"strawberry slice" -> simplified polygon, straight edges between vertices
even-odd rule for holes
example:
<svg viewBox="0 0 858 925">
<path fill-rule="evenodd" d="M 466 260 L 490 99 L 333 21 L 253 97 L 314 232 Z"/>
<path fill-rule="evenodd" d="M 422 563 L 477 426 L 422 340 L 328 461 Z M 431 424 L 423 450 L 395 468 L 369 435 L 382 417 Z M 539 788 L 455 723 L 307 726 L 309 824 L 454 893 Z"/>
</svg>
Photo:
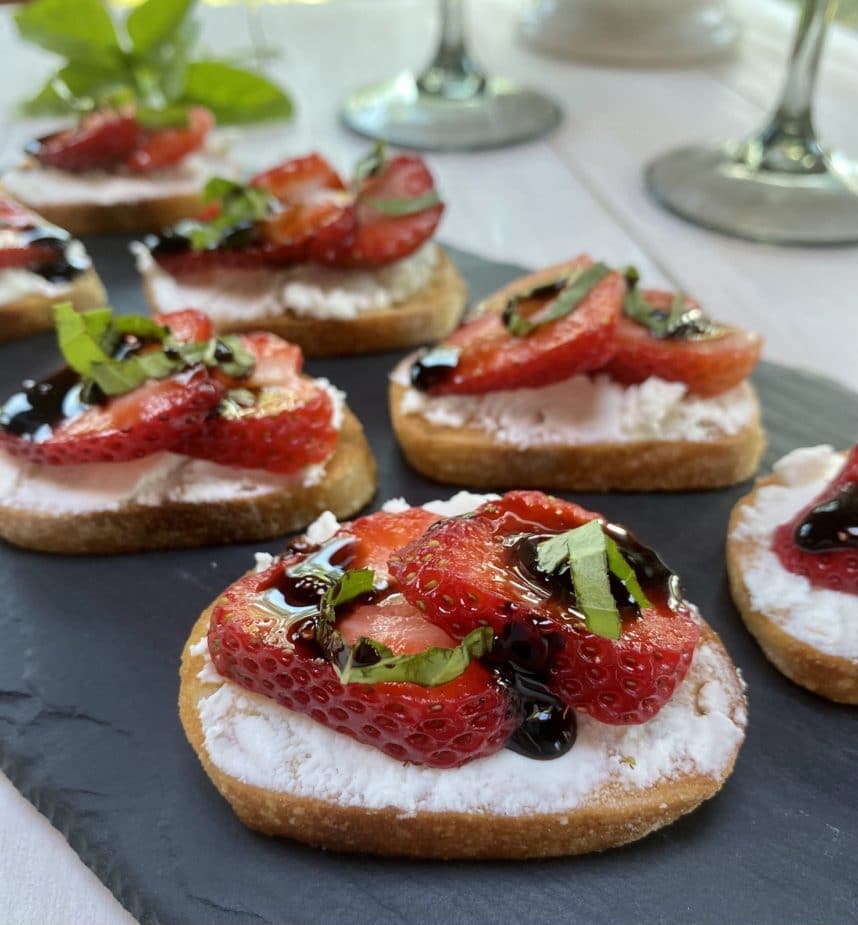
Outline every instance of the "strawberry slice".
<svg viewBox="0 0 858 925">
<path fill-rule="evenodd" d="M 184 128 L 171 128 L 144 132 L 136 148 L 127 159 L 126 166 L 134 173 L 147 173 L 174 165 L 202 146 L 215 123 L 214 117 L 210 111 L 201 107 L 191 107 L 188 111 L 188 126 Z"/>
<path fill-rule="evenodd" d="M 430 689 L 409 682 L 341 683 L 331 663 L 324 658 L 306 621 L 295 621 L 295 609 L 319 600 L 319 591 L 297 584 L 286 572 L 307 557 L 300 554 L 277 562 L 262 573 L 251 573 L 230 586 L 213 609 L 208 636 L 209 650 L 218 673 L 251 691 L 271 698 L 287 709 L 309 715 L 315 721 L 380 750 L 396 760 L 444 768 L 456 767 L 499 750 L 520 722 L 520 709 L 491 673 L 474 660 L 456 679 Z M 369 602 L 352 604 L 338 620 L 338 628 L 349 645 L 364 636 L 386 645 L 396 654 L 416 653 L 431 646 L 450 648 L 456 643 L 395 592 Z"/>
<path fill-rule="evenodd" d="M 814 587 L 858 595 L 858 444 L 851 449 L 843 467 L 831 483 L 808 505 L 788 522 L 778 527 L 773 535 L 772 548 L 785 569 L 806 578 Z"/>
<path fill-rule="evenodd" d="M 173 337 L 182 342 L 200 342 L 208 340 L 213 336 L 213 325 L 209 316 L 195 309 L 185 309 L 185 310 L 156 314 L 152 320 L 157 324 L 168 327 Z"/>
<path fill-rule="evenodd" d="M 581 300 L 571 313 L 536 328 L 526 335 L 514 337 L 505 325 L 500 312 L 491 310 L 457 329 L 441 345 L 452 358 L 448 367 L 430 367 L 419 360 L 411 372 L 414 383 L 434 395 L 453 394 L 477 394 L 504 389 L 537 388 L 604 366 L 614 351 L 614 337 L 625 288 L 623 278 L 617 273 L 611 272 L 597 283 Z M 530 290 L 559 275 L 556 267 L 517 281 L 492 299 L 493 307 L 504 307 L 515 293 Z M 523 300 L 518 305 L 519 313 L 532 319 L 558 296 L 553 292 L 542 297 Z M 581 256 L 567 266 L 585 270 L 593 264 L 590 258 Z"/>
<path fill-rule="evenodd" d="M 48 244 L 33 243 L 24 245 L 0 248 L 0 270 L 11 269 L 36 269 L 57 260 L 57 248 Z"/>
<path fill-rule="evenodd" d="M 173 248 L 169 242 L 171 238 L 167 237 L 152 248 L 151 253 L 158 265 L 171 275 L 178 277 L 214 273 L 220 270 L 256 270 L 264 268 L 269 265 L 270 259 L 266 249 L 260 246 L 241 248 L 223 247 L 197 251 L 191 249 L 186 242 Z"/>
<path fill-rule="evenodd" d="M 392 554 L 410 542 L 422 536 L 430 526 L 440 520 L 440 516 L 420 507 L 413 507 L 398 513 L 379 512 L 365 516 L 341 528 L 340 533 L 353 537 L 356 541 L 350 548 L 352 568 L 373 568 L 377 579 L 388 579 L 388 560 Z"/>
<path fill-rule="evenodd" d="M 216 415 L 208 420 L 205 427 L 191 432 L 180 442 L 177 451 L 189 456 L 206 459 L 227 466 L 262 469 L 283 474 L 293 474 L 310 465 L 323 462 L 332 454 L 336 443 L 337 431 L 333 424 L 333 403 L 329 393 L 313 381 L 298 375 L 302 358 L 300 349 L 271 334 L 252 334 L 241 337 L 244 347 L 254 355 L 258 364 L 249 378 L 227 383 L 238 390 L 227 394 Z"/>
<path fill-rule="evenodd" d="M 757 334 L 727 327 L 720 336 L 702 338 L 656 337 L 643 325 L 623 316 L 616 327 L 615 352 L 604 369 L 613 379 L 625 385 L 639 384 L 654 375 L 662 380 L 684 382 L 691 393 L 703 396 L 713 396 L 733 388 L 748 377 L 759 361 L 762 347 L 762 338 Z M 645 290 L 641 294 L 646 303 L 655 309 L 669 313 L 675 294 L 666 291 Z M 687 308 L 698 307 L 696 302 L 686 299 Z"/>
<path fill-rule="evenodd" d="M 461 638 L 479 625 L 490 625 L 504 646 L 517 647 L 516 658 L 522 667 L 543 672 L 550 690 L 567 706 L 590 714 L 597 721 L 613 724 L 633 724 L 648 721 L 668 701 L 689 668 L 700 630 L 684 601 L 675 598 L 670 573 L 655 555 L 622 531 L 615 536 L 628 558 L 643 565 L 636 570 L 651 605 L 639 613 L 621 587 L 612 586 L 624 624 L 618 641 L 590 633 L 576 608 L 569 579 L 557 579 L 540 572 L 535 566 L 536 542 L 549 536 L 569 530 L 599 517 L 576 505 L 536 492 L 520 491 L 483 505 L 471 516 L 443 521 L 391 557 L 390 570 L 406 598 L 454 638 Z"/>
<path fill-rule="evenodd" d="M 29 146 L 27 150 L 43 165 L 72 173 L 110 169 L 124 163 L 138 147 L 141 137 L 141 130 L 134 116 L 110 110 L 101 110 L 85 115 L 76 127 L 58 132 L 40 139 Z"/>
<path fill-rule="evenodd" d="M 357 195 L 357 228 L 354 241 L 348 249 L 342 249 L 327 261 L 338 266 L 373 268 L 405 258 L 432 237 L 440 221 L 444 208 L 443 203 L 437 202 L 417 211 L 402 215 L 392 215 L 380 209 L 377 205 L 399 200 L 417 202 L 435 192 L 434 179 L 422 159 L 412 155 L 397 155 L 384 163 L 380 170 L 363 181 Z"/>
<path fill-rule="evenodd" d="M 249 185 L 268 189 L 280 204 L 280 211 L 262 223 L 261 236 L 269 245 L 266 252 L 268 263 L 279 265 L 311 261 L 328 262 L 334 260 L 341 249 L 351 243 L 355 228 L 355 208 L 339 175 L 323 157 L 315 154 L 292 159 L 253 177 Z"/>
<path fill-rule="evenodd" d="M 127 394 L 111 399 L 102 405 L 81 405 L 78 396 L 79 377 L 68 369 L 43 382 L 25 384 L 26 388 L 8 401 L 0 413 L 0 448 L 13 455 L 37 463 L 52 465 L 127 461 L 174 448 L 187 432 L 200 427 L 212 409 L 218 405 L 225 389 L 202 368 L 193 368 L 170 378 L 148 381 Z"/>
</svg>

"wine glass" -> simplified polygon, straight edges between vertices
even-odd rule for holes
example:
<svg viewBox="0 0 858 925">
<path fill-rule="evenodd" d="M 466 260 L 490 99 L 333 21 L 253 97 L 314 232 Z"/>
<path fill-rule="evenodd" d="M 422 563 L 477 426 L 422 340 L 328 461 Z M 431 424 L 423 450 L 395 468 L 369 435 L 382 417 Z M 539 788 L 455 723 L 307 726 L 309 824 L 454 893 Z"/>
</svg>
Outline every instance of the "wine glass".
<svg viewBox="0 0 858 925">
<path fill-rule="evenodd" d="M 645 176 L 649 191 L 667 208 L 691 222 L 735 236 L 780 244 L 838 244 L 858 241 L 858 164 L 822 148 L 813 126 L 811 106 L 820 58 L 828 25 L 836 10 L 838 0 L 805 0 L 781 96 L 771 121 L 757 134 L 742 142 L 729 142 L 723 145 L 687 147 L 665 153 L 646 167 Z"/>
<path fill-rule="evenodd" d="M 345 99 L 341 113 L 346 124 L 359 134 L 400 146 L 420 149 L 463 150 L 498 147 L 536 138 L 551 130 L 560 121 L 560 110 L 554 102 L 539 93 L 523 88 L 504 78 L 486 76 L 472 60 L 467 47 L 464 21 L 463 0 L 440 0 L 441 38 L 432 63 L 419 76 L 407 71 L 383 83 L 358 90 Z"/>
</svg>

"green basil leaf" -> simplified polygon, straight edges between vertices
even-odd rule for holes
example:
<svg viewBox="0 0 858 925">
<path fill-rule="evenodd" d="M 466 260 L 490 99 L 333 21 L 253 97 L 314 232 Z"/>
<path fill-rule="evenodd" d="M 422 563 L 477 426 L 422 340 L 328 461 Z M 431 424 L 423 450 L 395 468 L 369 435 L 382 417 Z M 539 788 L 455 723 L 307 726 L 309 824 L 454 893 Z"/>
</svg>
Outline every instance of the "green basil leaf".
<svg viewBox="0 0 858 925">
<path fill-rule="evenodd" d="M 189 239 L 192 249 L 199 251 L 215 248 L 237 227 L 258 222 L 270 215 L 274 209 L 274 201 L 267 190 L 260 188 L 243 185 L 223 178 L 215 177 L 208 181 L 204 189 L 204 200 L 209 201 L 221 201 L 221 210 L 217 217 L 208 222 L 182 222 L 182 233 Z"/>
<path fill-rule="evenodd" d="M 121 82 L 114 68 L 101 66 L 95 63 L 84 61 L 75 61 L 62 67 L 46 82 L 38 93 L 22 104 L 25 113 L 35 115 L 86 111 L 95 107 L 96 102 L 117 89 Z"/>
<path fill-rule="evenodd" d="M 438 205 L 441 201 L 438 192 L 434 189 L 422 195 L 408 198 L 370 199 L 365 201 L 368 206 L 385 215 L 393 217 L 403 217 L 421 212 Z"/>
<path fill-rule="evenodd" d="M 467 669 L 472 659 L 477 659 L 489 653 L 493 643 L 493 633 L 490 627 L 481 627 L 472 631 L 454 648 L 431 647 L 421 652 L 404 655 L 385 655 L 375 664 L 367 666 L 354 666 L 349 659 L 341 670 L 334 665 L 342 684 L 356 683 L 371 684 L 391 682 L 413 683 L 425 687 L 437 687 L 456 679 Z M 370 645 L 379 653 L 391 651 L 385 646 L 370 639 L 363 639 L 353 648 L 353 652 L 362 642 Z"/>
<path fill-rule="evenodd" d="M 130 361 L 120 362 L 110 360 L 104 363 L 92 363 L 87 378 L 95 383 L 106 396 L 112 397 L 128 393 L 143 384 L 148 377 L 143 373 L 138 364 Z"/>
<path fill-rule="evenodd" d="M 59 348 L 67 364 L 82 376 L 87 376 L 93 364 L 113 362 L 101 347 L 100 339 L 109 328 L 112 312 L 107 308 L 96 309 L 79 313 L 75 311 L 70 302 L 54 305 L 53 313 Z"/>
<path fill-rule="evenodd" d="M 373 590 L 374 582 L 374 570 L 369 568 L 346 571 L 324 594 L 320 602 L 320 615 L 323 622 L 333 622 L 335 618 L 335 611 L 337 607 Z"/>
<path fill-rule="evenodd" d="M 14 19 L 21 37 L 67 59 L 71 62 L 86 62 L 121 69 L 122 54 L 111 17 L 105 5 L 99 0 L 35 0 L 16 11 Z"/>
<path fill-rule="evenodd" d="M 352 190 L 356 195 L 364 180 L 378 172 L 385 164 L 387 157 L 386 143 L 377 139 L 372 150 L 358 161 L 354 169 L 351 184 Z"/>
<path fill-rule="evenodd" d="M 186 106 L 176 104 L 160 107 L 138 106 L 136 110 L 136 119 L 143 128 L 150 130 L 161 130 L 171 128 L 188 128 L 190 124 L 189 111 Z"/>
<path fill-rule="evenodd" d="M 270 119 L 286 119 L 292 117 L 293 109 L 291 101 L 283 90 L 263 76 L 216 60 L 203 60 L 189 63 L 185 77 L 185 83 L 181 98 L 182 102 L 205 106 L 213 112 L 218 122 L 222 124 L 260 121 Z"/>
<path fill-rule="evenodd" d="M 606 551 L 608 567 L 612 574 L 621 581 L 632 598 L 641 610 L 653 607 L 642 588 L 632 567 L 626 560 L 615 541 L 610 537 L 606 535 Z"/>
<path fill-rule="evenodd" d="M 147 0 L 131 11 L 126 21 L 126 30 L 136 52 L 143 55 L 152 48 L 170 40 L 175 34 L 194 4 L 194 0 Z"/>
<path fill-rule="evenodd" d="M 112 319 L 113 327 L 121 334 L 128 334 L 141 338 L 163 341 L 169 333 L 169 329 L 156 323 L 149 318 L 137 315 L 117 316 Z"/>
<path fill-rule="evenodd" d="M 517 311 L 517 304 L 521 299 L 529 297 L 533 289 L 524 294 L 514 295 L 504 316 L 507 329 L 515 336 L 525 336 L 538 328 L 551 323 L 573 312 L 598 283 L 613 271 L 603 263 L 599 262 L 593 264 L 570 277 L 566 285 L 556 298 L 530 318 L 526 318 Z"/>
<path fill-rule="evenodd" d="M 686 295 L 680 291 L 675 293 L 669 311 L 658 309 L 646 302 L 638 286 L 640 277 L 636 268 L 629 266 L 623 271 L 627 282 L 627 289 L 623 307 L 624 314 L 633 321 L 646 329 L 657 339 L 707 340 L 722 337 L 728 332 L 728 328 L 710 320 L 697 306 L 689 306 Z"/>
<path fill-rule="evenodd" d="M 232 358 L 218 361 L 217 365 L 229 376 L 236 378 L 244 378 L 249 375 L 255 367 L 255 358 L 245 347 L 240 337 L 236 335 L 224 335 L 219 338 L 219 342 L 230 351 Z"/>
</svg>

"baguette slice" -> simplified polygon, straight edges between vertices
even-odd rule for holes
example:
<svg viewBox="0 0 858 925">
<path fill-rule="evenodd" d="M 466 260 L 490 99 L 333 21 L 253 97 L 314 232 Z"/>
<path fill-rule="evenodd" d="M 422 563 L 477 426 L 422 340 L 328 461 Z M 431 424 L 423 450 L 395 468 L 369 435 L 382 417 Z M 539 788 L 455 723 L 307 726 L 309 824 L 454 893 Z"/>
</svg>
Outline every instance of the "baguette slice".
<svg viewBox="0 0 858 925">
<path fill-rule="evenodd" d="M 70 301 L 76 309 L 81 310 L 102 306 L 106 303 L 107 297 L 99 276 L 91 266 L 89 269 L 78 275 L 66 286 L 59 288 L 55 294 L 37 293 L 30 293 L 14 301 L 0 305 L 0 342 L 28 336 L 51 330 L 54 326 L 52 307 L 55 303 Z"/>
<path fill-rule="evenodd" d="M 730 774 L 744 738 L 747 706 L 741 677 L 714 631 L 702 622 L 702 635 L 687 677 L 658 716 L 639 727 L 606 726 L 579 715 L 577 744 L 563 757 L 550 761 L 533 761 L 506 750 L 450 771 L 407 765 L 218 676 L 208 656 L 206 638 L 212 611 L 210 607 L 198 619 L 184 648 L 180 672 L 179 711 L 185 733 L 212 782 L 246 826 L 269 835 L 284 836 L 329 850 L 422 858 L 526 858 L 568 855 L 598 851 L 630 842 L 672 822 L 718 792 Z"/>
<path fill-rule="evenodd" d="M 214 320 L 218 333 L 264 330 L 272 332 L 300 346 L 307 357 L 360 354 L 403 349 L 443 338 L 457 325 L 467 301 L 467 287 L 450 257 L 439 247 L 439 260 L 430 284 L 407 300 L 391 308 L 364 312 L 352 319 L 319 319 L 288 312 L 233 321 Z M 153 313 L 166 312 L 178 307 L 160 304 L 153 281 L 154 270 L 144 271 L 144 290 Z"/>
<path fill-rule="evenodd" d="M 127 504 L 116 509 L 70 514 L 57 514 L 14 507 L 0 499 L 0 538 L 16 545 L 45 552 L 69 554 L 108 554 L 264 540 L 301 529 L 328 508 L 341 517 L 351 516 L 368 503 L 376 489 L 375 461 L 358 420 L 348 409 L 344 409 L 344 418 L 335 452 L 326 465 L 323 479 L 311 486 L 286 482 L 282 488 L 258 496 L 208 502 L 169 502 L 159 505 Z"/>
<path fill-rule="evenodd" d="M 830 700 L 848 704 L 858 704 L 858 655 L 847 657 L 830 654 L 798 637 L 787 628 L 782 614 L 762 612 L 754 608 L 746 576 L 754 561 L 758 538 L 742 534 L 738 528 L 748 509 L 755 505 L 760 491 L 767 487 L 786 484 L 784 479 L 776 472 L 757 481 L 754 490 L 740 500 L 734 507 L 729 523 L 727 541 L 727 568 L 733 599 L 748 629 L 756 639 L 766 656 L 783 674 L 796 683 Z M 824 613 L 816 612 L 816 619 L 824 621 Z M 854 606 L 858 620 L 858 599 Z"/>
</svg>

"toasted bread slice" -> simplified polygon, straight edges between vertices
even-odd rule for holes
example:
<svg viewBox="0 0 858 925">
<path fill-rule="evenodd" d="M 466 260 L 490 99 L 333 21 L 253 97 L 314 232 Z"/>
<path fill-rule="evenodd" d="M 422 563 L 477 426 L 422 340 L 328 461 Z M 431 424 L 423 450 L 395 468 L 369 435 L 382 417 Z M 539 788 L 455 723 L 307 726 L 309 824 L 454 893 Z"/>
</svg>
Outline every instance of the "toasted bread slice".
<svg viewBox="0 0 858 925">
<path fill-rule="evenodd" d="M 344 518 L 353 515 L 372 499 L 376 486 L 376 463 L 359 422 L 346 408 L 335 453 L 327 462 L 321 480 L 312 485 L 304 485 L 299 481 L 284 480 L 283 486 L 261 494 L 211 501 L 170 501 L 156 505 L 132 503 L 114 509 L 58 514 L 12 506 L 0 499 L 0 537 L 16 545 L 45 552 L 72 554 L 107 554 L 263 540 L 301 529 L 328 508 Z"/>
<path fill-rule="evenodd" d="M 211 615 L 208 609 L 195 624 L 182 656 L 179 704 L 182 725 L 208 776 L 247 826 L 266 834 L 284 836 L 329 850 L 422 858 L 534 858 L 595 852 L 634 841 L 672 822 L 717 793 L 732 770 L 744 736 L 746 705 L 741 678 L 716 634 L 706 625 L 688 676 L 659 716 L 645 724 L 652 739 L 640 736 L 645 727 L 611 727 L 581 718 L 578 744 L 562 758 L 539 763 L 505 750 L 452 771 L 404 765 L 373 748 L 356 742 L 219 677 L 208 659 L 205 641 Z M 706 758 L 695 759 L 690 753 L 698 725 Z M 666 731 L 679 723 L 688 738 Z M 656 751 L 665 767 L 652 769 Z M 657 730 L 664 730 L 671 742 L 659 740 Z M 541 775 L 550 775 L 551 784 L 540 784 Z"/>
<path fill-rule="evenodd" d="M 78 275 L 66 286 L 58 287 L 55 294 L 31 293 L 11 302 L 0 305 L 0 342 L 32 335 L 53 329 L 54 325 L 52 308 L 55 303 L 69 301 L 79 310 L 102 306 L 108 301 L 104 288 L 96 271 L 92 267 Z"/>
<path fill-rule="evenodd" d="M 470 426 L 453 427 L 433 423 L 420 414 L 402 411 L 407 386 L 391 381 L 389 395 L 390 413 L 396 437 L 409 463 L 422 474 L 435 481 L 479 488 L 511 488 L 522 486 L 552 490 L 611 491 L 670 491 L 714 488 L 734 484 L 750 477 L 757 470 L 765 442 L 758 409 L 753 422 L 736 434 L 701 441 L 651 440 L 617 443 L 550 444 L 524 447 L 496 441 L 489 432 Z"/>
<path fill-rule="evenodd" d="M 439 259 L 430 283 L 407 300 L 391 308 L 363 312 L 351 319 L 322 319 L 296 315 L 287 309 L 284 313 L 232 321 L 214 320 L 217 332 L 270 331 L 300 346 L 307 357 L 360 354 L 402 349 L 443 338 L 456 326 L 463 312 L 467 298 L 467 286 L 449 256 L 439 248 Z M 150 271 L 144 275 L 144 289 L 153 313 L 173 310 L 176 306 L 160 305 Z M 206 307 L 197 305 L 202 311 Z"/>
<path fill-rule="evenodd" d="M 785 675 L 796 683 L 833 701 L 858 705 L 858 653 L 852 653 L 847 657 L 826 652 L 789 629 L 788 613 L 782 612 L 762 612 L 754 607 L 748 580 L 748 572 L 755 565 L 760 539 L 739 528 L 747 512 L 756 504 L 760 492 L 770 486 L 785 485 L 784 477 L 776 473 L 757 480 L 754 490 L 739 501 L 734 508 L 729 522 L 727 542 L 727 567 L 733 599 L 747 627 L 758 642 L 769 660 Z M 825 614 L 821 608 L 814 608 L 812 618 L 819 623 L 825 622 Z M 858 599 L 854 607 L 858 617 Z"/>
</svg>

